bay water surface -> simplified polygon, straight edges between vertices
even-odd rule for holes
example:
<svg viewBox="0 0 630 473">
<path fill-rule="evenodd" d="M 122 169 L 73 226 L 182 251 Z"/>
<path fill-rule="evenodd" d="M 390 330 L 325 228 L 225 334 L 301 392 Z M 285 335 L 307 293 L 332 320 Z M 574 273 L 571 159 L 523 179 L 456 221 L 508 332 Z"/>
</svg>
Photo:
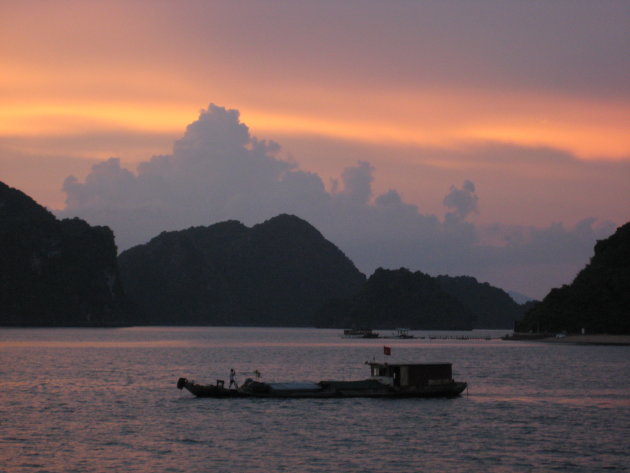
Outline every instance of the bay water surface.
<svg viewBox="0 0 630 473">
<path fill-rule="evenodd" d="M 0 329 L 0 472 L 9 472 L 512 472 L 630 472 L 630 347 L 569 345 L 477 339 L 348 340 L 337 330 L 280 328 L 140 327 L 113 329 Z M 175 387 L 180 376 L 204 383 L 227 380 L 230 367 L 235 369 L 241 382 L 258 370 L 264 381 L 304 381 L 364 379 L 369 375 L 366 360 L 384 360 L 383 344 L 393 349 L 388 361 L 452 362 L 455 379 L 469 382 L 469 390 L 455 399 L 199 399 Z M 499 336 L 504 332 L 478 331 L 459 333 L 468 337 Z M 413 332 L 418 336 L 456 336 L 454 332 Z"/>
</svg>

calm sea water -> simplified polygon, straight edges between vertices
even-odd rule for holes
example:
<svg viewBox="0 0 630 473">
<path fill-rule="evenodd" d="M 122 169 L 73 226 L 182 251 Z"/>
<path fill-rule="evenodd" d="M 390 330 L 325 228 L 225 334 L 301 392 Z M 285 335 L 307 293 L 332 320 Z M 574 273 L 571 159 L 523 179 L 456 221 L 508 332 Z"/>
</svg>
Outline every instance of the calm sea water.
<svg viewBox="0 0 630 473">
<path fill-rule="evenodd" d="M 581 472 L 630 471 L 630 347 L 572 346 L 490 340 L 346 340 L 335 330 L 244 328 L 130 328 L 118 329 L 0 329 L 0 472 L 519 472 Z M 230 367 L 235 367 L 241 381 L 257 368 L 268 381 L 339 379 L 360 379 L 368 375 L 364 360 L 381 358 L 384 343 L 393 348 L 391 361 L 452 361 L 456 379 L 470 382 L 468 393 L 456 399 L 350 399 L 344 400 L 198 399 L 174 386 L 181 375 L 204 383 L 227 378 Z"/>
</svg>

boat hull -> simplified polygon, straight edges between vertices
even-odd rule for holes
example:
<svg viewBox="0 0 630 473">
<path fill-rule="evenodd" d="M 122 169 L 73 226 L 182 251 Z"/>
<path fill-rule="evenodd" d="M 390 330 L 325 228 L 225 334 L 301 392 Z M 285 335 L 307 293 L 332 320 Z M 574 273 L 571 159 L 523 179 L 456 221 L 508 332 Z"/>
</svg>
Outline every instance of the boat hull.
<svg viewBox="0 0 630 473">
<path fill-rule="evenodd" d="M 197 397 L 229 398 L 240 397 L 277 398 L 411 398 L 457 397 L 466 389 L 467 383 L 454 381 L 450 383 L 437 385 L 397 387 L 388 386 L 372 380 L 358 381 L 323 381 L 317 384 L 318 388 L 300 389 L 276 389 L 273 384 L 259 383 L 247 383 L 242 387 L 236 390 L 213 385 L 200 385 L 189 381 L 185 378 L 180 378 L 177 385 L 178 389 L 186 389 Z"/>
<path fill-rule="evenodd" d="M 179 378 L 177 385 L 178 389 L 185 389 L 187 390 L 197 397 L 229 398 L 232 397 L 244 397 L 237 389 L 227 389 L 222 386 L 212 385 L 201 385 L 189 380 L 185 378 Z"/>
</svg>

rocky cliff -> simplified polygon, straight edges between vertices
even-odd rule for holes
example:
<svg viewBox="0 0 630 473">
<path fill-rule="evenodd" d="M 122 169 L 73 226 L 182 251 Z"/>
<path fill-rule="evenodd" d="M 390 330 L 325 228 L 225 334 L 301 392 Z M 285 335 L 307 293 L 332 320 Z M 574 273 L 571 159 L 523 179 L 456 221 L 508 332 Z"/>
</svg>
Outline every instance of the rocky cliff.
<svg viewBox="0 0 630 473">
<path fill-rule="evenodd" d="M 79 219 L 58 220 L 48 211 L 22 192 L 0 182 L 0 325 L 9 326 L 102 326 L 123 325 L 128 322 L 128 307 L 118 274 L 114 235 L 108 227 L 93 227 Z"/>
<path fill-rule="evenodd" d="M 594 254 L 589 263 L 580 272 L 571 284 L 554 289 L 539 303 L 529 310 L 517 327 L 519 332 L 559 332 L 580 333 L 583 329 L 588 333 L 630 334 L 630 222 L 617 229 L 614 235 L 604 240 L 598 241 L 594 249 Z"/>
</svg>

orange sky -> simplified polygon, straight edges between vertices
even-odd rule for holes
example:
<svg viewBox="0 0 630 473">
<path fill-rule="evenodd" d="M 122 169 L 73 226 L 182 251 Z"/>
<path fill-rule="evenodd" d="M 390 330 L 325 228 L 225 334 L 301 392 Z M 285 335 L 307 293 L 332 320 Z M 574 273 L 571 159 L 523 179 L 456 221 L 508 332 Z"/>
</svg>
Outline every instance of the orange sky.
<svg viewBox="0 0 630 473">
<path fill-rule="evenodd" d="M 84 175 L 94 160 L 118 155 L 128 167 L 158 153 L 169 153 L 172 142 L 209 102 L 240 110 L 243 120 L 260 139 L 275 138 L 299 165 L 330 179 L 358 158 L 367 145 L 384 151 L 371 154 L 378 188 L 397 188 L 413 203 L 436 210 L 442 193 L 468 173 L 486 182 L 485 212 L 478 218 L 516 223 L 513 213 L 501 215 L 504 183 L 513 173 L 513 193 L 527 187 L 522 174 L 547 180 L 551 173 L 570 175 L 584 162 L 625 163 L 630 162 L 630 107 L 628 55 L 627 5 L 613 2 L 595 6 L 587 3 L 557 2 L 551 6 L 481 2 L 472 7 L 456 2 L 381 2 L 365 0 L 346 3 L 270 2 L 29 1 L 1 3 L 0 17 L 0 178 L 57 208 L 63 206 L 62 175 Z M 568 198 L 575 206 L 559 205 L 543 216 L 539 202 L 524 210 L 529 219 L 574 221 L 599 210 L 601 218 L 627 219 L 623 206 L 630 193 L 611 171 L 611 183 L 617 196 L 615 203 L 593 197 L 589 208 L 575 183 Z M 478 160 L 469 151 L 489 143 L 558 150 L 573 159 L 565 170 L 541 158 L 524 165 L 505 155 L 504 165 Z M 452 179 L 443 173 L 442 192 L 432 197 L 417 188 L 435 189 L 435 182 L 423 182 L 421 173 L 410 183 L 409 173 L 420 166 L 453 171 Z M 312 148 L 314 141 L 327 142 L 328 155 L 317 157 Z M 610 191 L 600 179 L 589 187 L 606 193 Z M 586 166 L 579 180 L 593 172 Z M 426 149 L 440 150 L 432 158 Z"/>
<path fill-rule="evenodd" d="M 528 146 L 545 146 L 566 150 L 583 159 L 630 160 L 630 101 L 554 94 L 545 91 L 525 90 L 507 92 L 475 89 L 437 88 L 427 90 L 382 90 L 360 86 L 347 88 L 342 85 L 330 90 L 305 89 L 302 84 L 281 84 L 279 91 L 260 90 L 243 98 L 236 90 L 214 94 L 213 101 L 220 103 L 232 101 L 242 113 L 247 124 L 261 133 L 310 134 L 361 141 L 454 147 L 466 141 L 496 141 Z M 24 68 L 3 63 L 4 74 L 0 79 L 4 94 L 0 117 L 0 131 L 3 137 L 66 136 L 113 131 L 132 133 L 179 133 L 204 105 L 197 102 L 208 93 L 202 84 L 182 86 L 174 80 L 155 80 L 155 72 L 131 71 L 105 77 L 80 63 L 71 75 L 53 68 Z M 275 97 L 280 90 L 282 96 L 300 97 L 296 102 L 278 103 Z M 165 97 L 163 90 L 175 89 L 173 96 Z M 225 88 L 233 88 L 228 78 Z"/>
</svg>

